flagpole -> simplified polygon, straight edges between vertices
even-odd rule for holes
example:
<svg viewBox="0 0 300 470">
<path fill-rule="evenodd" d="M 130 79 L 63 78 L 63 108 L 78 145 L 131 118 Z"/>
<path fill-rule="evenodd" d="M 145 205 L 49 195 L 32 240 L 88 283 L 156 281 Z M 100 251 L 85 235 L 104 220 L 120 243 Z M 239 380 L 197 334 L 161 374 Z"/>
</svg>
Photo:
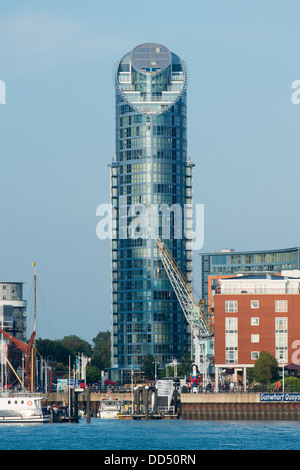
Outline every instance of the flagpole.
<svg viewBox="0 0 300 470">
<path fill-rule="evenodd" d="M 134 413 L 134 390 L 133 383 L 134 385 L 133 375 L 134 371 L 133 373 L 133 357 L 131 357 L 131 380 L 132 396 L 132 416 Z"/>
</svg>

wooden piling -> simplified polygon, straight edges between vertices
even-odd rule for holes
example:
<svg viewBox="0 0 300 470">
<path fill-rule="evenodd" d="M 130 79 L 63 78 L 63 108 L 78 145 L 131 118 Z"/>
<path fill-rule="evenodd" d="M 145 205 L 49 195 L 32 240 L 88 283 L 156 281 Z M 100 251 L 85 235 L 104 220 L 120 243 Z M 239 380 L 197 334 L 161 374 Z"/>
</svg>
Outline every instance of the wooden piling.
<svg viewBox="0 0 300 470">
<path fill-rule="evenodd" d="M 91 421 L 91 407 L 90 394 L 90 390 L 88 387 L 86 390 L 86 417 L 87 423 L 90 423 Z"/>
</svg>

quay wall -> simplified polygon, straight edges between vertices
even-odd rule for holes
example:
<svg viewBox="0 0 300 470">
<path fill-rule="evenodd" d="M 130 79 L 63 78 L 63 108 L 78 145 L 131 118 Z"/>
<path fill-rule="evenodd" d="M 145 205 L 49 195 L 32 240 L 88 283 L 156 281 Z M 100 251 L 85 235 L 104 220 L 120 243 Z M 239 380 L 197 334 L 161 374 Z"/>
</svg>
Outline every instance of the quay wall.
<svg viewBox="0 0 300 470">
<path fill-rule="evenodd" d="M 103 399 L 110 400 L 118 400 L 121 402 L 123 401 L 124 403 L 132 401 L 132 393 L 110 393 L 109 395 L 105 393 L 90 393 L 90 399 L 91 413 L 96 414 L 99 408 L 100 403 Z M 69 395 L 66 391 L 66 393 L 50 393 L 50 394 L 47 400 L 47 405 L 51 405 L 56 404 L 62 406 L 69 402 Z M 85 391 L 78 393 L 78 406 L 80 410 L 86 405 L 88 398 L 88 393 Z M 74 393 L 72 399 L 74 402 Z"/>
<path fill-rule="evenodd" d="M 290 402 L 278 401 L 274 402 L 260 401 L 260 393 L 202 393 L 198 394 L 184 393 L 178 396 L 178 410 L 181 419 L 186 420 L 300 420 L 300 401 Z M 96 416 L 100 403 L 104 399 L 112 400 L 116 399 L 124 403 L 132 403 L 132 393 L 111 393 L 108 395 L 105 393 L 90 393 L 90 405 L 91 413 Z M 47 401 L 48 405 L 56 404 L 61 405 L 68 403 L 69 397 L 69 393 L 51 393 Z M 87 406 L 88 392 L 84 391 L 78 394 L 78 408 L 81 409 Z"/>
<path fill-rule="evenodd" d="M 181 394 L 181 418 L 185 420 L 300 420 L 300 402 L 285 402 L 281 401 L 271 402 L 260 402 L 260 393 L 230 393 L 226 394 L 220 393 L 215 393 L 211 394 Z"/>
</svg>

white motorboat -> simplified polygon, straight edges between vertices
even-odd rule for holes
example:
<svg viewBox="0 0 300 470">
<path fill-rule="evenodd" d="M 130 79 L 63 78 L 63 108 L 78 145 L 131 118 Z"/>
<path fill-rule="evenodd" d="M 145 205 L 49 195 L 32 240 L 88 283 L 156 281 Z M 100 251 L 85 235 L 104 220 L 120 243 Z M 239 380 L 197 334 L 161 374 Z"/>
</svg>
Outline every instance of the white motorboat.
<svg viewBox="0 0 300 470">
<path fill-rule="evenodd" d="M 24 393 L 20 392 L 15 394 L 7 393 L 1 393 L 0 398 L 0 423 L 44 423 L 50 421 L 50 411 L 42 407 L 42 402 L 44 399 L 40 394 L 30 393 Z"/>
<path fill-rule="evenodd" d="M 117 399 L 115 400 L 108 400 L 104 399 L 100 404 L 99 410 L 98 414 L 99 418 L 106 419 L 114 419 L 118 418 L 118 416 L 121 410 L 121 406 L 119 401 Z"/>
</svg>

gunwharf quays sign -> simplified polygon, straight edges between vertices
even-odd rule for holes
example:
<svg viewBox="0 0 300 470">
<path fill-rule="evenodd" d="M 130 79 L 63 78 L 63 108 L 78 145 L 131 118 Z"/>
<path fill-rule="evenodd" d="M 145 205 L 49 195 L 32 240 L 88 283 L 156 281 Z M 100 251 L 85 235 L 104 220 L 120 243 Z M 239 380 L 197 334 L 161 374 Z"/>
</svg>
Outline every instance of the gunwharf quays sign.
<svg viewBox="0 0 300 470">
<path fill-rule="evenodd" d="M 300 393 L 261 393 L 260 396 L 260 401 L 264 401 L 264 402 L 268 401 L 275 402 L 300 402 Z"/>
</svg>

